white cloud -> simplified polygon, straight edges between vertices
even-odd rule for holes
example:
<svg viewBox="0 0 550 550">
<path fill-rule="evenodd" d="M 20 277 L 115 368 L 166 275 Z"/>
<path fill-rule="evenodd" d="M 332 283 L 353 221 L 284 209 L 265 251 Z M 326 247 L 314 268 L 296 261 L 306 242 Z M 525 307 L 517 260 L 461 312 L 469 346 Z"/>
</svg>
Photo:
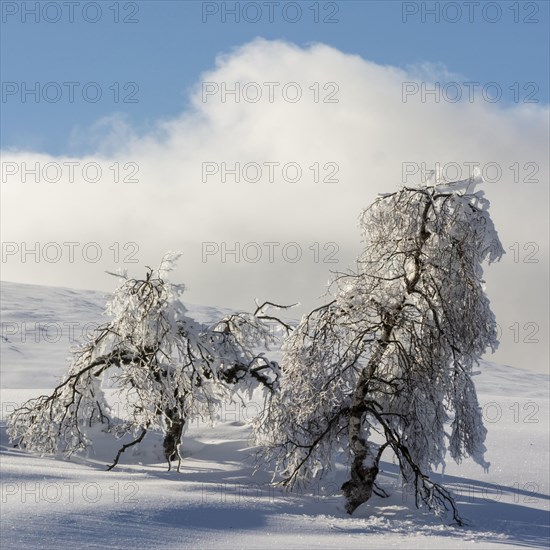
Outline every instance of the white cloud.
<svg viewBox="0 0 550 550">
<path fill-rule="evenodd" d="M 463 82 L 469 80 L 463 74 L 451 72 L 445 64 L 441 62 L 422 61 L 418 63 L 405 66 L 408 76 L 415 80 L 421 81 L 445 83 L 450 82 Z"/>
<path fill-rule="evenodd" d="M 88 150 L 94 151 L 97 155 L 107 156 L 115 154 L 118 152 L 123 144 L 130 142 L 136 138 L 135 132 L 129 123 L 126 116 L 120 113 L 115 113 L 109 116 L 103 117 L 94 122 L 89 128 L 83 128 L 78 125 L 73 128 L 69 141 L 71 150 L 77 151 Z"/>
<path fill-rule="evenodd" d="M 115 268 L 116 243 L 136 242 L 140 263 L 125 266 L 138 275 L 144 264 L 155 265 L 166 249 L 181 249 L 184 254 L 177 276 L 188 285 L 191 302 L 247 307 L 255 297 L 291 302 L 299 300 L 309 307 L 324 292 L 330 269 L 346 269 L 361 249 L 357 215 L 380 193 L 400 187 L 404 162 L 423 164 L 430 169 L 439 161 L 453 178 L 456 162 L 466 177 L 469 163 L 478 162 L 492 179 L 497 165 L 503 173 L 499 181 L 485 185 L 495 221 L 505 247 L 518 243 L 519 260 L 524 260 L 533 248 L 522 249 L 525 243 L 536 242 L 538 263 L 515 262 L 512 249 L 500 265 L 486 268 L 488 291 L 504 331 L 502 350 L 494 359 L 527 368 L 544 370 L 548 363 L 548 106 L 489 103 L 479 96 L 475 102 L 421 102 L 418 94 L 402 100 L 402 83 L 449 72 L 437 64 L 404 69 L 382 66 L 319 44 L 303 49 L 281 41 L 256 40 L 218 58 L 215 67 L 202 75 L 201 81 L 233 89 L 237 81 L 247 90 L 249 100 L 259 88 L 263 98 L 256 103 L 211 94 L 204 103 L 201 83 L 192 91 L 191 109 L 170 121 L 159 122 L 154 132 L 139 136 L 118 116 L 97 123 L 86 140 L 98 153 L 81 158 L 52 157 L 27 151 L 3 151 L 3 167 L 55 163 L 63 168 L 60 182 L 21 183 L 20 172 L 2 183 L 2 241 L 18 243 L 79 242 L 72 264 L 65 249 L 59 262 L 35 261 L 31 255 L 22 264 L 20 252 L 4 260 L 2 279 L 43 284 L 110 289 L 115 282 L 102 271 Z M 275 169 L 276 181 L 268 183 L 268 167 L 262 167 L 263 181 L 221 181 L 219 173 L 201 182 L 202 163 L 281 163 Z M 256 244 L 264 254 L 259 262 L 220 262 L 220 254 L 202 262 L 202 242 Z M 512 324 L 539 323 L 538 344 L 514 343 Z M 281 246 L 292 241 L 301 245 L 303 258 L 294 264 L 283 261 Z M 88 242 L 100 243 L 103 258 L 95 264 L 82 260 L 81 247 Z M 293 161 L 303 169 L 302 179 L 294 183 L 282 180 L 280 167 Z M 103 179 L 95 184 L 83 180 L 82 167 L 92 161 L 101 166 Z M 304 95 L 295 104 L 281 99 L 284 85 L 296 81 Z M 311 168 L 317 161 L 323 178 L 338 165 L 337 183 L 313 183 Z M 118 161 L 119 179 L 137 177 L 138 183 L 113 183 Z M 331 242 L 338 245 L 337 264 L 321 262 L 335 250 Z M 73 184 L 63 163 L 77 162 Z M 264 242 L 277 242 L 273 264 Z M 296 86 L 286 85 L 287 100 L 293 98 Z M 120 251 L 119 262 L 134 251 L 132 247 Z M 251 260 L 259 248 L 251 245 L 246 250 Z M 419 174 L 406 178 L 408 184 L 419 183 Z M 49 167 L 48 179 L 55 179 L 54 166 Z M 81 129 L 75 136 L 79 145 L 84 137 Z M 269 102 L 269 86 L 274 90 L 274 102 Z M 287 258 L 292 258 L 295 248 L 286 248 Z M 530 175 L 540 183 L 524 182 Z M 247 176 L 255 177 L 252 165 Z M 320 102 L 312 101 L 318 91 Z"/>
</svg>

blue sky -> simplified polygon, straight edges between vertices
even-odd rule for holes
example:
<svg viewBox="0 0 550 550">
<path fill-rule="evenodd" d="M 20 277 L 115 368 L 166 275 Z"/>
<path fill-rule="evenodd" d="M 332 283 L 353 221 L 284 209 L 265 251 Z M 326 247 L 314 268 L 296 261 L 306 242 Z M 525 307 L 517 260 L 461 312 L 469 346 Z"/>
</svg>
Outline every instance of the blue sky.
<svg viewBox="0 0 550 550">
<path fill-rule="evenodd" d="M 478 83 L 497 82 L 512 102 L 513 94 L 509 87 L 519 83 L 519 99 L 529 92 L 538 102 L 548 102 L 549 39 L 548 34 L 548 2 L 499 2 L 500 11 L 484 2 L 438 2 L 362 1 L 323 2 L 301 1 L 302 16 L 287 2 L 274 3 L 270 22 L 269 6 L 262 2 L 239 2 L 240 23 L 230 11 L 235 2 L 226 2 L 225 8 L 213 2 L 165 1 L 109 2 L 82 2 L 74 8 L 72 24 L 69 9 L 61 1 L 43 11 L 48 2 L 41 2 L 38 16 L 32 13 L 36 2 L 2 2 L 2 83 L 12 82 L 21 87 L 2 101 L 2 148 L 29 148 L 53 154 L 80 154 L 90 149 L 90 144 L 76 138 L 98 119 L 116 113 L 124 113 L 135 128 L 147 129 L 158 119 L 174 117 L 186 107 L 188 88 L 197 82 L 202 71 L 212 68 L 217 54 L 227 52 L 259 36 L 269 39 L 284 39 L 303 46 L 311 42 L 322 42 L 379 64 L 400 67 L 427 62 L 445 65 L 450 72 Z M 53 104 L 29 95 L 22 101 L 22 82 L 31 89 L 36 81 L 43 87 L 52 80 L 63 86 L 61 99 Z M 97 103 L 84 100 L 78 93 L 87 82 L 99 83 L 103 96 Z M 69 102 L 69 89 L 63 82 L 77 82 L 75 101 Z M 116 103 L 113 87 L 117 81 L 122 90 Z M 121 101 L 133 91 L 134 104 Z M 537 88 L 521 89 L 527 83 L 536 83 Z M 101 5 L 100 16 L 94 5 Z M 317 12 L 319 23 L 313 22 Z M 259 16 L 259 22 L 249 22 Z"/>
</svg>

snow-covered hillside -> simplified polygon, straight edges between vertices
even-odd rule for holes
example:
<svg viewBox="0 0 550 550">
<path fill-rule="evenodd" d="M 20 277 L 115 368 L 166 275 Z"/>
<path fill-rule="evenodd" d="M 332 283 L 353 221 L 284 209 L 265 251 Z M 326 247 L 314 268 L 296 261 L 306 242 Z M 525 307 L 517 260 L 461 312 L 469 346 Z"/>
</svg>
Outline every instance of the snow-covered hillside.
<svg viewBox="0 0 550 550">
<path fill-rule="evenodd" d="M 338 488 L 344 480 L 344 465 L 322 483 L 301 493 L 287 493 L 271 486 L 269 472 L 253 473 L 254 462 L 246 420 L 257 413 L 258 405 L 252 402 L 219 410 L 220 422 L 214 428 L 195 421 L 184 438 L 182 472 L 168 471 L 161 457 L 161 440 L 149 435 L 139 449 L 126 452 L 119 467 L 107 473 L 104 466 L 113 459 L 116 448 L 100 445 L 91 456 L 67 460 L 29 455 L 9 444 L 5 429 L 5 416 L 27 399 L 49 391 L 66 370 L 69 350 L 84 333 L 105 320 L 102 316 L 105 299 L 104 293 L 2 282 L 1 421 L 1 521 L 0 544 L 2 548 L 288 548 L 548 548 L 550 544 L 549 437 L 549 376 L 485 362 L 475 379 L 489 432 L 487 442 L 490 471 L 486 473 L 470 460 L 458 465 L 450 462 L 439 480 L 454 491 L 462 513 L 470 522 L 464 529 L 444 524 L 427 511 L 415 509 L 411 495 L 403 495 L 398 485 L 396 465 L 385 454 L 380 482 L 391 495 L 388 499 L 374 497 L 349 518 Z M 205 322 L 228 312 L 212 307 L 188 305 L 191 316 Z"/>
</svg>

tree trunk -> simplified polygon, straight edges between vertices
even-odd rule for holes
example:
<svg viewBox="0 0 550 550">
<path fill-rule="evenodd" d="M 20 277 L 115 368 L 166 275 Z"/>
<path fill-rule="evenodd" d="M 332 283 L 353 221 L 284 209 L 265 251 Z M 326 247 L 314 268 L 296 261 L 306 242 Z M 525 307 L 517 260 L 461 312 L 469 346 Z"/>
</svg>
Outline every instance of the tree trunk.
<svg viewBox="0 0 550 550">
<path fill-rule="evenodd" d="M 372 450 L 363 435 L 363 422 L 367 407 L 365 402 L 368 392 L 368 382 L 382 357 L 388 345 L 388 341 L 393 327 L 387 326 L 379 342 L 379 346 L 364 369 L 354 393 L 350 415 L 348 431 L 348 438 L 351 451 L 354 457 L 350 470 L 350 480 L 344 483 L 341 488 L 347 500 L 346 511 L 351 515 L 360 505 L 369 500 L 372 495 L 375 480 L 379 470 L 378 465 L 381 453 L 373 454 Z"/>
<path fill-rule="evenodd" d="M 179 452 L 179 448 L 185 423 L 185 418 L 181 417 L 178 417 L 175 409 L 166 409 L 166 415 L 170 420 L 171 422 L 165 434 L 163 444 L 165 457 L 168 462 L 170 469 L 171 465 L 171 462 L 176 459 L 181 460 Z"/>
<path fill-rule="evenodd" d="M 419 234 L 419 242 L 413 256 L 415 267 L 412 278 L 406 281 L 406 292 L 397 308 L 392 315 L 383 320 L 383 329 L 377 347 L 362 372 L 353 396 L 348 432 L 349 446 L 354 458 L 350 471 L 350 480 L 344 483 L 341 488 L 347 500 L 346 510 L 350 515 L 362 504 L 371 498 L 376 477 L 379 471 L 378 464 L 384 447 L 383 445 L 375 455 L 363 435 L 363 423 L 367 408 L 366 401 L 369 391 L 369 381 L 377 369 L 390 342 L 392 334 L 409 293 L 413 292 L 420 278 L 422 268 L 421 261 L 421 254 L 423 246 L 430 235 L 426 229 L 428 211 L 431 205 L 428 199 L 423 209 Z"/>
<path fill-rule="evenodd" d="M 372 495 L 376 477 L 379 471 L 378 465 L 380 456 L 378 454 L 375 458 L 370 451 L 363 437 L 361 440 L 356 442 L 363 448 L 361 451 L 354 451 L 355 457 L 350 469 L 350 480 L 344 483 L 341 488 L 346 499 L 346 510 L 350 515 L 362 504 L 370 499 Z"/>
<path fill-rule="evenodd" d="M 342 491 L 347 500 L 346 507 L 347 513 L 351 515 L 359 506 L 371 498 L 373 490 L 374 482 L 379 471 L 377 464 L 370 468 L 366 468 L 356 464 L 357 458 L 352 465 L 351 475 L 351 479 L 342 485 Z"/>
</svg>

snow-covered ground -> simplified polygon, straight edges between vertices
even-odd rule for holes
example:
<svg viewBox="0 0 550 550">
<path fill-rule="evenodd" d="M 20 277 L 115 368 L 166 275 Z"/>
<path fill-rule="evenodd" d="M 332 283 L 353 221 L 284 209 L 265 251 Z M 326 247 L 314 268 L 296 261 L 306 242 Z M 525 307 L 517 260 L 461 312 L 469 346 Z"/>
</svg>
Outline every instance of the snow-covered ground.
<svg viewBox="0 0 550 550">
<path fill-rule="evenodd" d="M 344 465 L 322 482 L 301 493 L 287 493 L 271 486 L 268 472 L 253 473 L 254 462 L 246 420 L 257 413 L 255 402 L 220 409 L 220 422 L 214 428 L 195 421 L 184 438 L 182 472 L 168 471 L 161 457 L 161 438 L 148 435 L 138 450 L 126 452 L 118 468 L 107 473 L 104 466 L 112 460 L 117 448 L 103 443 L 89 456 L 66 460 L 50 457 L 39 458 L 12 447 L 6 436 L 5 417 L 26 399 L 48 392 L 65 371 L 70 348 L 81 335 L 103 321 L 101 314 L 105 303 L 104 293 L 2 282 L 1 422 L 0 445 L 1 485 L 1 519 L 0 546 L 7 549 L 64 548 L 288 548 L 548 548 L 550 544 L 550 505 L 549 376 L 484 362 L 476 381 L 488 433 L 486 458 L 493 464 L 487 474 L 470 460 L 458 465 L 450 462 L 439 480 L 454 491 L 462 513 L 469 521 L 467 528 L 448 526 L 423 509 L 417 510 L 410 495 L 404 495 L 398 485 L 396 465 L 387 456 L 379 480 L 391 498 L 374 497 L 351 517 L 346 514 L 338 488 L 344 479 Z M 219 308 L 188 305 L 191 315 L 204 322 L 220 315 Z"/>
</svg>

